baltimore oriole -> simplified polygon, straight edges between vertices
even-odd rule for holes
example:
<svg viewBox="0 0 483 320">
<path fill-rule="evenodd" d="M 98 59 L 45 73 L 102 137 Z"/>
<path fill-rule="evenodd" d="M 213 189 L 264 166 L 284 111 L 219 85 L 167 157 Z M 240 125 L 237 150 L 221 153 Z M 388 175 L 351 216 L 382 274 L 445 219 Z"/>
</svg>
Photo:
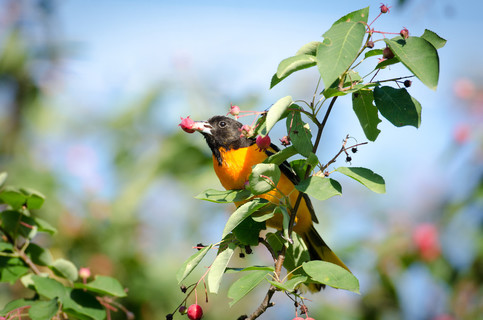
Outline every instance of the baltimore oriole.
<svg viewBox="0 0 483 320">
<path fill-rule="evenodd" d="M 253 166 L 264 161 L 270 155 L 280 151 L 273 143 L 265 151 L 260 151 L 253 138 L 248 138 L 240 134 L 242 124 L 234 119 L 223 116 L 215 116 L 206 121 L 197 121 L 193 123 L 189 132 L 198 131 L 204 136 L 212 152 L 214 169 L 223 187 L 228 190 L 243 189 L 252 171 Z M 314 223 L 319 223 L 308 195 L 304 194 L 298 210 L 293 230 L 302 237 L 308 249 L 311 260 L 322 260 L 336 264 L 348 270 L 347 266 L 339 259 L 323 240 L 314 227 Z M 294 186 L 301 180 L 286 161 L 279 166 L 282 174 L 277 186 L 278 190 L 289 196 L 290 202 L 293 208 L 299 193 Z M 279 214 L 266 221 L 267 226 L 282 230 L 282 216 Z M 277 191 L 273 190 L 260 196 L 272 202 L 277 198 Z M 234 203 L 238 206 L 242 203 Z"/>
</svg>

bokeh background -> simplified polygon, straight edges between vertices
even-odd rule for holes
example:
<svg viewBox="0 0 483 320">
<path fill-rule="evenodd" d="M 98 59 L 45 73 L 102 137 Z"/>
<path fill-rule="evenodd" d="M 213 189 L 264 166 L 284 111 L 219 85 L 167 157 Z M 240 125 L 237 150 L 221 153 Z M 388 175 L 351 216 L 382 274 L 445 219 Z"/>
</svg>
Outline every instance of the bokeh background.
<svg viewBox="0 0 483 320">
<path fill-rule="evenodd" d="M 48 245 L 56 258 L 65 257 L 97 274 L 116 276 L 129 290 L 129 297 L 120 301 L 140 319 L 163 319 L 184 299 L 174 276 L 184 260 L 193 253 L 193 244 L 217 242 L 231 207 L 194 200 L 194 196 L 206 188 L 222 189 L 211 167 L 211 156 L 200 135 L 188 135 L 178 128 L 180 116 L 201 119 L 227 112 L 231 102 L 246 110 L 263 111 L 280 98 L 290 94 L 295 99 L 310 99 L 317 81 L 316 69 L 300 72 L 269 91 L 270 79 L 281 60 L 294 54 L 305 43 L 319 39 L 335 20 L 349 12 L 371 5 L 371 21 L 379 12 L 380 1 L 306 1 L 302 2 L 114 0 L 0 0 L 0 170 L 9 172 L 8 184 L 35 188 L 48 196 L 45 206 L 36 213 L 58 227 L 59 233 L 53 238 L 36 240 Z M 362 147 L 352 157 L 352 165 L 368 167 L 386 179 L 387 194 L 377 196 L 355 182 L 333 175 L 342 183 L 344 195 L 315 205 L 321 222 L 317 229 L 361 281 L 361 296 L 331 288 L 309 298 L 310 315 L 317 319 L 483 319 L 483 191 L 482 187 L 483 165 L 483 81 L 482 44 L 477 38 L 481 28 L 482 1 L 411 0 L 387 2 L 392 10 L 377 21 L 375 29 L 396 32 L 406 26 L 412 35 L 421 35 L 427 27 L 449 41 L 439 52 L 441 69 L 438 91 L 430 91 L 416 79 L 409 91 L 423 104 L 422 128 L 394 128 L 384 120 L 378 127 L 383 131 L 375 142 Z M 352 109 L 349 96 L 338 100 L 323 137 L 319 158 L 326 162 L 337 152 L 348 133 L 360 142 L 366 140 Z M 254 311 L 266 290 L 254 291 L 231 309 L 225 292 L 236 277 L 228 275 L 218 295 L 210 295 L 208 304 L 202 303 L 207 319 L 229 319 Z M 280 293 L 273 308 L 260 319 L 293 319 L 293 303 Z M 20 285 L 0 284 L 0 307 L 18 295 L 27 295 Z M 234 260 L 233 265 L 268 264 L 267 255 L 258 250 L 250 257 Z M 393 66 L 380 77 L 405 75 L 404 68 Z M 282 125 L 271 134 L 276 142 L 283 134 Z M 196 282 L 204 271 L 202 267 L 188 282 Z M 371 60 L 367 67 L 369 71 L 378 60 Z M 114 319 L 125 319 L 121 311 Z M 341 159 L 335 165 L 345 165 Z"/>
</svg>

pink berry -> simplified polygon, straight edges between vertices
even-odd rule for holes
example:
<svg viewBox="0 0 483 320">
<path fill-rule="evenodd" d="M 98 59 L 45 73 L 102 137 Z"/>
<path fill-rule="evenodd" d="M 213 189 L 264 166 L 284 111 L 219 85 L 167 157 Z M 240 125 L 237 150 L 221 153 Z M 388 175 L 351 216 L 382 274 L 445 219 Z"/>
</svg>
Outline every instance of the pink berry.
<svg viewBox="0 0 483 320">
<path fill-rule="evenodd" d="M 238 116 L 240 112 L 240 108 L 236 105 L 231 105 L 229 113 L 226 115 L 230 114 L 236 117 Z"/>
<path fill-rule="evenodd" d="M 260 136 L 259 135 L 256 139 L 256 143 L 260 150 L 261 151 L 266 149 L 270 146 L 271 142 L 270 138 L 268 135 L 264 137 Z"/>
<path fill-rule="evenodd" d="M 189 319 L 192 320 L 198 320 L 202 318 L 203 314 L 202 307 L 196 304 L 192 304 L 188 309 L 187 314 Z"/>
<path fill-rule="evenodd" d="M 297 317 L 292 320 L 306 320 L 301 317 Z"/>
<path fill-rule="evenodd" d="M 381 4 L 380 9 L 381 13 L 387 13 L 391 10 L 388 9 L 390 8 L 385 5 L 385 4 Z"/>
<path fill-rule="evenodd" d="M 407 28 L 403 28 L 400 32 L 401 37 L 403 37 L 405 39 L 409 38 L 409 32 Z"/>
<path fill-rule="evenodd" d="M 414 243 L 420 253 L 423 260 L 430 261 L 434 260 L 440 256 L 441 250 L 439 239 L 439 232 L 436 225 L 429 223 L 425 223 L 416 227 L 412 235 Z"/>
<path fill-rule="evenodd" d="M 79 274 L 80 278 L 85 279 L 89 278 L 91 276 L 91 272 L 89 268 L 86 268 L 84 267 L 79 269 Z"/>
<path fill-rule="evenodd" d="M 189 115 L 187 118 L 182 118 L 181 116 L 181 123 L 177 126 L 181 126 L 181 127 L 184 131 L 188 133 L 192 133 L 196 131 L 193 128 L 193 127 L 195 123 L 192 119 L 191 120 Z"/>
</svg>

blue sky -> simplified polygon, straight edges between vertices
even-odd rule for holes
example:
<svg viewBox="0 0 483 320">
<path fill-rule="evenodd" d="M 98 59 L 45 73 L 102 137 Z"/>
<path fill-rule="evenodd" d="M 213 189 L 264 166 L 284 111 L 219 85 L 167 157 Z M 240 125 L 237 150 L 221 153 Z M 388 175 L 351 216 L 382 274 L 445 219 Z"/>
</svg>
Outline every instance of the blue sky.
<svg viewBox="0 0 483 320">
<path fill-rule="evenodd" d="M 312 87 L 301 87 L 296 84 L 311 77 L 316 78 L 315 69 L 301 72 L 269 91 L 269 81 L 281 60 L 292 55 L 305 43 L 319 39 L 335 20 L 349 11 L 372 5 L 370 20 L 377 15 L 380 1 L 346 1 L 342 4 L 317 1 L 293 2 L 221 1 L 186 1 L 182 2 L 117 0 L 113 1 L 68 1 L 60 5 L 60 23 L 63 37 L 71 44 L 74 54 L 66 60 L 65 77 L 67 85 L 66 98 L 79 107 L 106 113 L 115 112 L 121 101 L 142 93 L 153 84 L 169 79 L 174 85 L 167 105 L 162 106 L 166 127 L 176 131 L 179 117 L 191 114 L 193 118 L 206 118 L 215 113 L 224 112 L 228 104 L 254 91 L 262 96 L 260 110 L 266 108 L 283 96 L 292 95 L 296 98 L 306 98 L 314 91 Z M 437 92 L 429 90 L 416 80 L 410 91 L 423 105 L 423 118 L 421 129 L 407 128 L 397 129 L 384 122 L 379 126 L 383 131 L 376 144 L 371 145 L 358 157 L 362 161 L 369 161 L 368 165 L 383 166 L 383 175 L 393 171 L 381 155 L 390 151 L 403 172 L 412 167 L 423 168 L 421 174 L 430 174 L 431 166 L 451 138 L 453 128 L 463 116 L 451 106 L 453 81 L 460 76 L 477 74 L 482 65 L 472 61 L 479 61 L 480 43 L 471 40 L 473 32 L 481 27 L 477 13 L 483 9 L 482 1 L 466 2 L 464 6 L 451 1 L 412 1 L 403 9 L 390 2 L 391 12 L 381 17 L 375 25 L 376 29 L 397 32 L 403 27 L 408 28 L 411 34 L 420 35 L 427 28 L 435 31 L 448 40 L 447 46 L 440 51 L 441 67 L 440 83 Z M 364 139 L 355 117 L 347 112 L 351 99 L 344 99 L 343 106 L 333 113 L 333 125 L 329 130 L 337 142 L 348 133 Z M 224 93 L 222 99 L 218 96 L 209 101 L 183 99 L 184 87 L 196 86 L 198 82 L 204 84 L 208 98 L 211 90 Z M 414 162 L 401 161 L 413 152 L 419 154 L 417 167 Z M 470 42 L 471 50 L 464 49 Z M 394 67 L 394 72 L 405 71 Z"/>
</svg>

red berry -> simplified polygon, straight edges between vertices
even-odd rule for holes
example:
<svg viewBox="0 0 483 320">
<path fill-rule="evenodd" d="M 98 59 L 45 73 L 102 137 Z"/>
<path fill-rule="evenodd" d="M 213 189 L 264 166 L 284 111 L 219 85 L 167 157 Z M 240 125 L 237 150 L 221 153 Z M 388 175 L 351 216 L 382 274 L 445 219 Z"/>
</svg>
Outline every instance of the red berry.
<svg viewBox="0 0 483 320">
<path fill-rule="evenodd" d="M 366 45 L 368 48 L 373 48 L 374 46 L 374 42 L 372 41 L 368 41 Z"/>
<path fill-rule="evenodd" d="M 405 39 L 409 38 L 409 32 L 407 28 L 403 28 L 400 32 L 401 37 L 403 37 Z"/>
<path fill-rule="evenodd" d="M 264 137 L 260 136 L 259 135 L 256 139 L 256 143 L 260 150 L 261 151 L 266 149 L 270 146 L 271 142 L 270 138 L 268 135 Z"/>
<path fill-rule="evenodd" d="M 193 127 L 195 123 L 192 119 L 191 120 L 189 115 L 187 118 L 182 118 L 181 116 L 181 122 L 179 125 L 184 131 L 188 133 L 192 133 L 196 131 L 193 128 Z"/>
<path fill-rule="evenodd" d="M 188 309 L 187 314 L 189 319 L 192 320 L 198 320 L 202 318 L 203 314 L 202 307 L 196 304 L 192 304 Z"/>
<path fill-rule="evenodd" d="M 432 261 L 439 257 L 441 253 L 441 249 L 439 239 L 439 232 L 435 224 L 425 223 L 420 225 L 415 228 L 412 235 L 413 241 L 419 252 L 424 260 L 428 261 Z"/>
<path fill-rule="evenodd" d="M 385 47 L 387 48 L 384 48 L 383 53 L 383 58 L 386 59 L 390 59 L 394 58 L 394 54 L 390 48 L 389 47 Z"/>
<path fill-rule="evenodd" d="M 381 4 L 380 9 L 381 13 L 387 13 L 391 10 L 388 9 L 390 8 L 385 5 L 385 4 Z"/>
</svg>

